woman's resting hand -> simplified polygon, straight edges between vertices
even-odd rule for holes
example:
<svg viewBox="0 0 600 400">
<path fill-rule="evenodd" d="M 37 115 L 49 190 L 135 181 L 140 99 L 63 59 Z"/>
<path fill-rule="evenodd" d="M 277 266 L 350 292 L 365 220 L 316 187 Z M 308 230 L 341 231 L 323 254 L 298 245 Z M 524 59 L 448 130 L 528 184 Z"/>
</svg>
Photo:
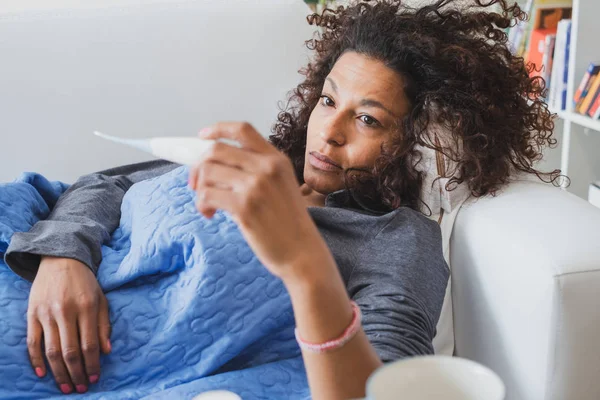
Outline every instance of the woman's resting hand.
<svg viewBox="0 0 600 400">
<path fill-rule="evenodd" d="M 31 364 L 37 376 L 44 377 L 46 370 L 42 349 L 42 339 L 44 344 L 45 354 L 58 386 L 63 393 L 86 392 L 89 383 L 97 383 L 100 374 L 99 351 L 110 352 L 110 324 L 107 301 L 94 275 L 86 265 L 74 259 L 47 257 L 43 257 L 30 293 L 27 317 L 28 322 L 27 343 Z"/>
</svg>

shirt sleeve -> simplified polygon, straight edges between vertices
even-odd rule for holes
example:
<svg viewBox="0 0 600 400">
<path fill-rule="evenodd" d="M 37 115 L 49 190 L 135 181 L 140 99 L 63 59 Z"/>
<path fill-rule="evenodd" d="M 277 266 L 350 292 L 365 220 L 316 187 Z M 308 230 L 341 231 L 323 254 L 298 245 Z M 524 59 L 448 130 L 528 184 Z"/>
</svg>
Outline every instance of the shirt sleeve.
<svg viewBox="0 0 600 400">
<path fill-rule="evenodd" d="M 358 256 L 359 260 L 349 277 L 348 290 L 351 297 L 361 307 L 363 329 L 383 362 L 389 362 L 406 357 L 433 354 L 433 339 L 436 333 L 436 327 L 440 314 L 449 277 L 449 270 L 443 256 L 440 226 L 411 210 L 407 209 L 397 212 L 378 232 Z"/>
<path fill-rule="evenodd" d="M 46 220 L 39 221 L 27 232 L 15 233 L 5 254 L 5 262 L 14 272 L 26 280 L 33 281 L 37 273 L 41 256 L 51 256 L 75 259 L 85 264 L 96 274 L 102 257 L 101 248 L 119 224 L 121 215 L 121 205 L 125 194 L 134 183 L 162 175 L 176 168 L 177 164 L 160 160 L 123 166 L 84 176 L 80 178 L 62 195 Z"/>
</svg>

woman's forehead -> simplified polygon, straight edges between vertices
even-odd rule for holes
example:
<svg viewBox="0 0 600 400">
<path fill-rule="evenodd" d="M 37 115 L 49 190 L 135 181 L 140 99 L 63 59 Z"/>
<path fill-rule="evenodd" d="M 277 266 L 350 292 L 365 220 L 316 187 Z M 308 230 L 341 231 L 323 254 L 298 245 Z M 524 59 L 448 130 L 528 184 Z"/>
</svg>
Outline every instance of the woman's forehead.
<svg viewBox="0 0 600 400">
<path fill-rule="evenodd" d="M 355 97 L 361 100 L 366 98 L 376 100 L 385 104 L 398 115 L 404 114 L 407 110 L 407 100 L 404 90 L 405 81 L 401 75 L 378 60 L 356 52 L 345 52 L 338 60 L 328 76 L 326 85 L 330 85 L 335 91 L 340 91 L 342 95 Z"/>
</svg>

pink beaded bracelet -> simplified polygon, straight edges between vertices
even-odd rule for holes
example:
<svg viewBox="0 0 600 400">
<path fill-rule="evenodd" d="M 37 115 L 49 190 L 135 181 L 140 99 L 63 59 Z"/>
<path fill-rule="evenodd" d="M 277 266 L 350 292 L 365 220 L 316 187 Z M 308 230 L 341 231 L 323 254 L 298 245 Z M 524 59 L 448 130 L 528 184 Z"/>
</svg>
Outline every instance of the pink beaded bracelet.
<svg viewBox="0 0 600 400">
<path fill-rule="evenodd" d="M 323 353 L 343 347 L 347 343 L 356 335 L 361 325 L 361 314 L 360 309 L 356 303 L 353 301 L 351 302 L 353 313 L 353 317 L 351 323 L 344 331 L 341 336 L 336 339 L 319 344 L 307 342 L 300 337 L 297 328 L 295 331 L 296 340 L 302 349 L 315 353 Z"/>
</svg>

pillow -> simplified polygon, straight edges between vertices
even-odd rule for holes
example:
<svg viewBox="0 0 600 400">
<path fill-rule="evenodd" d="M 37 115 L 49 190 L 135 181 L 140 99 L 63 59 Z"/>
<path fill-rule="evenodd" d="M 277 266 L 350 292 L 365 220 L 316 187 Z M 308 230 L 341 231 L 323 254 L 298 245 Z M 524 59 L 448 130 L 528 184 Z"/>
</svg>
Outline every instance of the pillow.
<svg viewBox="0 0 600 400">
<path fill-rule="evenodd" d="M 457 215 L 462 205 L 471 196 L 466 184 L 460 184 L 450 192 L 446 188 L 446 183 L 457 173 L 456 164 L 443 154 L 427 146 L 421 146 L 417 149 L 421 152 L 422 159 L 417 166 L 418 170 L 424 172 L 424 181 L 421 189 L 422 211 L 432 219 L 440 224 L 442 236 L 444 257 L 451 271 L 450 256 L 450 242 L 452 230 Z M 452 277 L 450 277 L 441 313 L 437 326 L 437 332 L 433 342 L 434 349 L 436 354 L 452 356 L 454 352 L 454 342 L 453 319 L 451 287 Z M 432 142 L 436 144 L 442 143 L 439 139 L 450 135 L 444 135 L 443 129 L 439 127 L 434 127 Z"/>
</svg>

